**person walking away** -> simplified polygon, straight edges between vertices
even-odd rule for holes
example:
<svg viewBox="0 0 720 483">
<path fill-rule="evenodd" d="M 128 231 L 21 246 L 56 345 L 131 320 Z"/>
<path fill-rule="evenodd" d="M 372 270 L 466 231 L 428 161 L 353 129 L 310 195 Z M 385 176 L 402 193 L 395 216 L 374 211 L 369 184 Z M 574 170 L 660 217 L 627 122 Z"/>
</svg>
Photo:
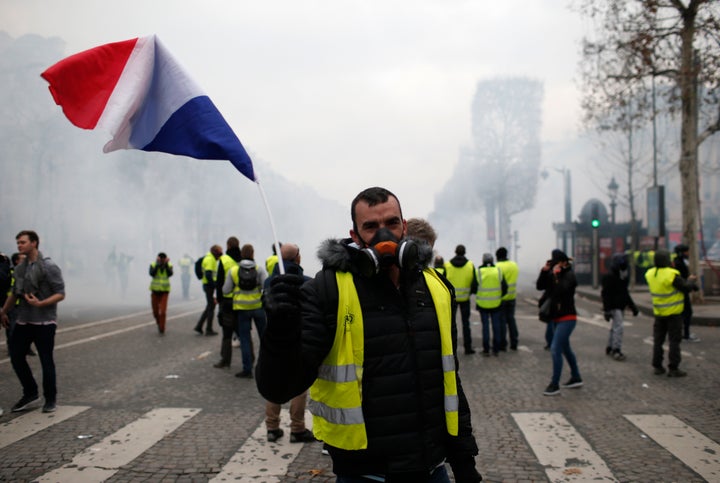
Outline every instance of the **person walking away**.
<svg viewBox="0 0 720 483">
<path fill-rule="evenodd" d="M 475 299 L 477 308 L 480 314 L 482 330 L 483 356 L 489 356 L 491 346 L 493 355 L 497 357 L 501 347 L 502 330 L 501 325 L 501 314 L 502 298 L 507 291 L 507 285 L 503 278 L 502 271 L 493 264 L 493 255 L 485 252 L 482 259 L 483 264 L 478 269 L 478 287 Z M 492 328 L 492 340 L 489 336 Z"/>
<path fill-rule="evenodd" d="M 496 250 L 496 266 L 502 270 L 504 280 L 507 284 L 507 293 L 503 294 L 501 309 L 501 339 L 500 346 L 501 350 L 505 350 L 508 346 L 508 336 L 509 334 L 510 350 L 517 350 L 519 339 L 519 333 L 515 317 L 515 313 L 517 292 L 517 283 L 519 276 L 519 268 L 516 262 L 507 259 L 508 253 L 506 247 L 501 247 Z"/>
<path fill-rule="evenodd" d="M 181 271 L 181 275 L 182 293 L 183 300 L 189 300 L 189 291 L 193 261 L 189 254 L 185 253 L 178 263 L 180 267 Z"/>
<path fill-rule="evenodd" d="M 652 363 L 655 375 L 663 375 L 666 371 L 663 365 L 663 345 L 667 336 L 669 346 L 668 355 L 668 368 L 667 373 L 669 377 L 683 377 L 688 374 L 679 368 L 681 357 L 680 344 L 682 339 L 684 300 L 686 294 L 698 288 L 695 282 L 697 278 L 695 275 L 689 275 L 687 280 L 684 280 L 679 271 L 671 267 L 669 251 L 665 250 L 658 250 L 654 257 L 654 268 L 649 269 L 645 274 L 652 300 L 654 317 L 653 334 L 653 350 Z"/>
<path fill-rule="evenodd" d="M 637 316 L 639 312 L 629 292 L 628 287 L 630 275 L 627 255 L 623 253 L 615 253 L 611 260 L 610 271 L 601 278 L 601 296 L 605 320 L 611 323 L 608 341 L 605 353 L 617 361 L 622 361 L 627 358 L 622 351 L 622 342 L 624 330 L 624 309 L 629 307 L 632 312 L 633 316 Z"/>
<path fill-rule="evenodd" d="M 289 412 L 290 416 L 290 443 L 296 443 L 313 442 L 317 441 L 312 432 L 305 426 L 305 414 L 307 391 L 305 391 L 290 400 Z M 284 269 L 286 274 L 292 274 L 302 277 L 304 281 L 310 279 L 302 272 L 300 250 L 296 244 L 286 243 L 281 246 L 281 256 Z M 270 401 L 266 401 L 266 418 L 267 440 L 273 443 L 284 435 L 284 431 L 280 428 L 280 421 L 281 405 Z M 280 274 L 276 264 L 274 270 L 264 282 L 264 290 L 268 289 L 273 278 Z"/>
<path fill-rule="evenodd" d="M 12 294 L 12 290 L 15 284 L 14 270 L 26 257 L 25 255 L 15 251 L 10 258 L 10 281 L 8 290 L 6 292 L 4 297 L 1 297 L 3 303 L 0 303 L 0 307 L 2 307 L 7 299 Z M 14 305 L 10 307 L 7 313 L 9 321 L 9 325 L 6 329 L 6 342 L 8 355 L 11 354 L 10 348 L 12 335 L 15 325 L 17 317 L 17 311 L 13 309 L 19 305 L 20 301 L 18 298 Z M 29 356 L 37 356 L 36 352 L 29 346 L 27 354 Z"/>
<path fill-rule="evenodd" d="M 57 304 L 65 299 L 65 286 L 60 268 L 48 257 L 44 257 L 39 250 L 39 235 L 33 230 L 22 230 L 16 237 L 18 252 L 26 257 L 14 270 L 15 283 L 13 289 L 0 310 L 0 321 L 5 329 L 9 327 L 8 311 L 12 308 L 17 311 L 17 317 L 12 337 L 11 349 L 11 363 L 23 389 L 23 396 L 12 408 L 13 412 L 26 410 L 39 400 L 38 386 L 26 358 L 30 345 L 34 343 L 41 363 L 43 378 L 43 393 L 45 401 L 42 409 L 44 413 L 55 412 L 57 398 L 56 373 L 53 354 L 57 320 Z M 15 307 L 16 299 L 21 302 Z"/>
<path fill-rule="evenodd" d="M 279 259 L 276 250 L 275 244 L 271 245 L 272 254 L 266 258 L 265 263 L 266 270 L 268 274 L 272 274 L 276 265 L 277 265 Z M 283 243 L 278 242 L 281 248 Z"/>
<path fill-rule="evenodd" d="M 264 333 L 266 324 L 266 317 L 262 302 L 262 287 L 267 275 L 263 268 L 259 267 L 254 260 L 254 249 L 252 245 L 246 243 L 241 249 L 241 259 L 238 265 L 230 269 L 230 277 L 226 278 L 223 288 L 223 294 L 233 294 L 233 309 L 236 316 L 236 331 L 241 347 L 242 363 L 243 369 L 234 376 L 241 378 L 253 378 L 252 370 L 255 357 L 252 343 L 251 326 L 253 321 L 261 339 Z"/>
<path fill-rule="evenodd" d="M 563 356 L 567 360 L 571 373 L 571 377 L 562 387 L 567 388 L 580 388 L 583 384 L 575 354 L 570 346 L 570 338 L 576 326 L 577 316 L 574 299 L 577 283 L 575 275 L 571 267 L 569 257 L 562 251 L 558 249 L 553 249 L 550 259 L 541 270 L 536 285 L 537 290 L 545 290 L 551 301 L 550 314 L 550 322 L 553 326 L 553 336 L 550 349 L 552 355 L 553 371 L 551 381 L 543 393 L 547 396 L 553 396 L 560 393 L 560 380 L 563 364 Z"/>
<path fill-rule="evenodd" d="M 431 268 L 432 249 L 425 241 L 406 239 L 406 223 L 397 197 L 384 188 L 374 187 L 360 192 L 351 203 L 352 228 L 348 240 L 326 239 L 317 252 L 324 268 L 310 281 L 293 274 L 275 276 L 264 300 L 269 323 L 261 342 L 255 382 L 263 398 L 281 404 L 309 388 L 314 435 L 327 445 L 338 483 L 360 481 L 449 482 L 444 462 L 450 463 L 457 483 L 474 483 L 482 480 L 473 461 L 479 450 L 472 432 L 471 415 L 459 376 L 455 345 L 453 287 Z"/>
<path fill-rule="evenodd" d="M 236 319 L 236 315 L 233 310 L 233 297 L 232 293 L 225 294 L 223 291 L 224 284 L 232 267 L 237 266 L 241 259 L 241 252 L 239 246 L 239 238 L 232 236 L 226 240 L 226 253 L 221 256 L 218 263 L 217 278 L 217 289 L 216 298 L 219 302 L 218 321 L 222 331 L 221 350 L 220 349 L 221 360 L 212 366 L 218 368 L 226 368 L 230 367 L 232 358 L 232 338 L 235 331 Z"/>
<path fill-rule="evenodd" d="M 682 314 L 683 322 L 683 340 L 690 342 L 699 342 L 700 340 L 695 334 L 691 333 L 690 329 L 693 313 L 691 297 L 689 293 L 684 293 L 684 309 Z M 680 274 L 683 279 L 687 281 L 689 279 L 690 275 L 688 264 L 689 250 L 689 246 L 682 244 L 680 244 L 675 247 L 674 251 L 676 255 L 673 266 Z"/>
<path fill-rule="evenodd" d="M 164 252 L 160 252 L 157 256 L 156 261 L 150 264 L 149 270 L 149 274 L 152 278 L 150 285 L 151 297 L 151 305 L 154 317 L 158 328 L 158 331 L 162 336 L 165 332 L 166 324 L 167 306 L 171 288 L 169 279 L 173 274 L 173 267 L 171 261 Z"/>
<path fill-rule="evenodd" d="M 457 245 L 455 252 L 455 256 L 449 261 L 445 263 L 445 275 L 455 289 L 455 294 L 457 305 L 460 309 L 462 323 L 463 341 L 466 355 L 474 354 L 475 350 L 473 349 L 470 322 L 470 294 L 477 292 L 477 279 L 476 270 L 472 261 L 468 260 L 465 256 L 466 250 L 464 245 Z"/>
<path fill-rule="evenodd" d="M 203 335 L 203 326 L 205 323 L 205 335 L 210 336 L 217 334 L 212 327 L 215 306 L 217 303 L 215 296 L 218 260 L 222 254 L 222 248 L 218 245 L 213 245 L 208 253 L 203 257 L 202 264 L 203 277 L 202 279 L 203 289 L 206 299 L 206 306 L 197 323 L 194 329 L 199 335 Z"/>
</svg>

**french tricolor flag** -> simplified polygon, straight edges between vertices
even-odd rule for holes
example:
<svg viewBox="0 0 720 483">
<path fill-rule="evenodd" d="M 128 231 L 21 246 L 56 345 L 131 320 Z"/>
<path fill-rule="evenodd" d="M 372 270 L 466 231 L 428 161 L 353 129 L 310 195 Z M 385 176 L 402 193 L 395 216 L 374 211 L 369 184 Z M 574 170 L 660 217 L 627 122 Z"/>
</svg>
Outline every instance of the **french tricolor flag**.
<svg viewBox="0 0 720 483">
<path fill-rule="evenodd" d="M 228 160 L 244 175 L 252 181 L 256 180 L 251 159 L 239 140 L 211 100 L 185 72 L 155 35 L 99 46 L 63 59 L 40 74 L 50 84 L 49 89 L 55 101 L 74 125 L 86 129 L 102 128 L 114 137 L 102 148 L 105 153 L 121 149 L 137 149 L 189 156 L 197 159 Z"/>
</svg>

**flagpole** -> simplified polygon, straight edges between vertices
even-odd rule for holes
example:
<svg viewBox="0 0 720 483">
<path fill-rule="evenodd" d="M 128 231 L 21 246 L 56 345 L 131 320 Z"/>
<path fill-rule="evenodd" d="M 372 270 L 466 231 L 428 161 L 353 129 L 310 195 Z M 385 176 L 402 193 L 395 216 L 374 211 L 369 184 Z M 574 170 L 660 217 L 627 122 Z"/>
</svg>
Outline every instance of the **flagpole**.
<svg viewBox="0 0 720 483">
<path fill-rule="evenodd" d="M 266 210 L 271 228 L 272 232 L 275 249 L 279 261 L 278 266 L 280 274 L 285 274 L 284 265 L 282 257 L 281 250 L 276 231 L 273 219 L 266 196 L 263 188 L 258 179 L 254 180 L 258 188 Z"/>
</svg>

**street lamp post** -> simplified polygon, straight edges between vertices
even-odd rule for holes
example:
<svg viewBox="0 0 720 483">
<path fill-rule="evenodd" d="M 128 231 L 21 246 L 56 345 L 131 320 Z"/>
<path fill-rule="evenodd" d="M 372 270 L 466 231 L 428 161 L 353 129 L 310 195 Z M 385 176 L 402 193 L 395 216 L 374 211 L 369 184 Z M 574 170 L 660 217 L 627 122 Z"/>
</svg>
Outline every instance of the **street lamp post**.
<svg viewBox="0 0 720 483">
<path fill-rule="evenodd" d="M 611 222 L 613 229 L 616 222 L 616 208 L 617 204 L 616 200 L 619 187 L 615 180 L 613 175 L 607 188 L 609 193 L 610 198 L 611 216 Z"/>
</svg>

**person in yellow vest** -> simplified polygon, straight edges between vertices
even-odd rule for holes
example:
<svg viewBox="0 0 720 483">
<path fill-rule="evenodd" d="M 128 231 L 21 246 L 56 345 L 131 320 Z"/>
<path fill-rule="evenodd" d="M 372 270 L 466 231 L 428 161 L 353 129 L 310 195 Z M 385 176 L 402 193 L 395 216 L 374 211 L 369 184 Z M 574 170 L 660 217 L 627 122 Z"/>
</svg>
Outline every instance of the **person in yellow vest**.
<svg viewBox="0 0 720 483">
<path fill-rule="evenodd" d="M 254 247 L 250 244 L 244 244 L 241 249 L 241 259 L 239 263 L 230 269 L 229 275 L 224 282 L 223 293 L 232 295 L 233 309 L 236 319 L 235 331 L 240 342 L 242 362 L 242 370 L 234 375 L 240 378 L 252 378 L 253 363 L 255 359 L 251 333 L 251 327 L 253 320 L 258 333 L 258 337 L 262 338 L 266 325 L 266 317 L 262 302 L 262 291 L 264 280 L 268 277 L 264 269 L 258 266 L 254 260 Z"/>
<path fill-rule="evenodd" d="M 203 277 L 202 279 L 203 289 L 206 299 L 206 306 L 200 317 L 194 329 L 199 335 L 203 335 L 203 326 L 205 323 L 205 335 L 212 336 L 217 334 L 212 327 L 215 307 L 217 300 L 215 296 L 218 260 L 223 253 L 220 245 L 213 245 L 208 253 L 203 257 L 202 264 Z"/>
<path fill-rule="evenodd" d="M 226 242 L 226 253 L 220 256 L 218 260 L 216 300 L 218 300 L 218 323 L 222 331 L 221 350 L 220 349 L 221 359 L 212 366 L 218 368 L 230 368 L 232 357 L 232 339 L 236 326 L 236 315 L 233 309 L 233 297 L 232 293 L 226 294 L 223 293 L 224 284 L 228 277 L 229 271 L 239 263 L 241 259 L 241 253 L 239 239 L 234 236 L 230 236 Z"/>
<path fill-rule="evenodd" d="M 189 291 L 193 261 L 189 254 L 185 253 L 178 263 L 180 267 L 181 271 L 182 294 L 183 300 L 189 300 Z"/>
<path fill-rule="evenodd" d="M 265 263 L 265 267 L 268 274 L 272 274 L 279 260 L 276 250 L 275 244 L 272 244 L 271 247 L 273 254 L 266 258 Z M 282 243 L 278 242 L 278 243 L 282 249 Z"/>
<path fill-rule="evenodd" d="M 519 333 L 515 317 L 515 313 L 517 292 L 517 283 L 519 275 L 519 269 L 517 263 L 507 258 L 508 254 L 507 248 L 501 247 L 496 250 L 496 266 L 502 270 L 504 280 L 507 284 L 507 293 L 502 297 L 501 316 L 501 334 L 500 349 L 505 351 L 508 346 L 508 334 L 510 343 L 509 345 L 511 350 L 517 350 L 519 339 Z"/>
<path fill-rule="evenodd" d="M 502 271 L 493 264 L 493 255 L 485 252 L 482 259 L 482 265 L 478 267 L 478 286 L 475 299 L 477 308 L 480 314 L 482 326 L 483 355 L 488 357 L 492 346 L 492 355 L 497 356 L 501 348 L 502 332 L 501 319 L 502 297 L 507 293 L 507 284 L 504 279 Z M 492 344 L 490 344 L 490 326 L 492 326 Z"/>
<path fill-rule="evenodd" d="M 667 336 L 669 346 L 668 355 L 668 367 L 667 374 L 671 377 L 682 377 L 687 375 L 685 371 L 679 369 L 681 358 L 680 344 L 682 339 L 684 299 L 684 294 L 689 292 L 696 288 L 696 275 L 691 275 L 685 281 L 679 271 L 671 267 L 670 260 L 670 253 L 666 250 L 658 250 L 654 256 L 654 268 L 649 269 L 644 275 L 647 282 L 652 300 L 654 317 L 653 334 L 653 348 L 652 365 L 656 375 L 665 374 L 666 370 L 663 365 L 663 358 L 664 354 L 663 345 Z"/>
<path fill-rule="evenodd" d="M 453 287 L 431 268 L 432 249 L 426 241 L 406 238 L 406 226 L 397 196 L 383 188 L 373 187 L 360 192 L 351 203 L 352 228 L 348 239 L 324 241 L 317 253 L 324 267 L 311 281 L 294 274 L 277 275 L 263 298 L 268 319 L 255 373 L 258 390 L 265 399 L 281 404 L 309 388 L 314 435 L 324 442 L 332 460 L 337 482 L 364 481 L 449 482 L 444 462 L 451 466 L 457 483 L 474 483 L 482 480 L 474 465 L 478 449 L 472 430 L 471 413 L 460 382 L 455 345 Z"/>
<path fill-rule="evenodd" d="M 445 272 L 445 276 L 455 288 L 455 294 L 457 305 L 460 309 L 462 323 L 463 341 L 466 356 L 467 355 L 476 353 L 473 348 L 470 324 L 470 300 L 471 294 L 477 292 L 477 275 L 473 262 L 466 258 L 466 249 L 464 245 L 460 244 L 455 248 L 455 257 L 444 264 Z"/>
<path fill-rule="evenodd" d="M 155 262 L 151 263 L 149 269 L 149 274 L 152 278 L 150 285 L 152 310 L 160 335 L 164 334 L 166 326 L 166 316 L 168 300 L 171 287 L 169 277 L 173 276 L 173 266 L 166 254 L 160 251 Z"/>
</svg>

